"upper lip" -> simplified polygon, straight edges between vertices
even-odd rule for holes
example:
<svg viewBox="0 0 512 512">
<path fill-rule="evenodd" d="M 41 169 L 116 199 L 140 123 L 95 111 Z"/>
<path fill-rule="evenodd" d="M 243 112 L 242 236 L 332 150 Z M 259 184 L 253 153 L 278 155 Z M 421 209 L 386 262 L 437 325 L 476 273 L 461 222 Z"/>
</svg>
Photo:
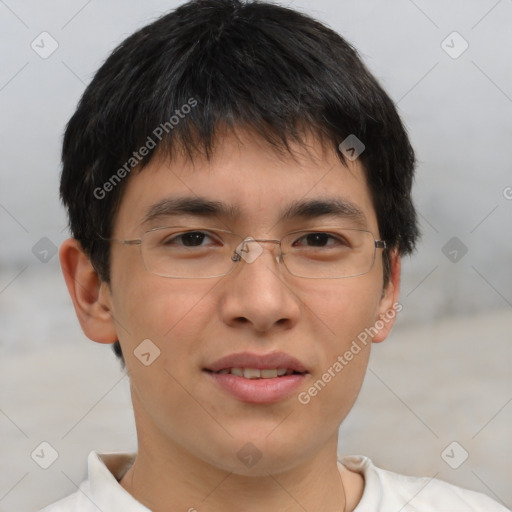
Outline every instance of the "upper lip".
<svg viewBox="0 0 512 512">
<path fill-rule="evenodd" d="M 239 368 L 272 369 L 287 369 L 302 373 L 306 373 L 307 369 L 298 359 L 283 352 L 274 352 L 266 354 L 260 354 L 249 352 L 244 352 L 240 353 L 236 353 L 225 356 L 208 365 L 205 369 L 213 372 L 217 372 L 224 369 Z"/>
</svg>

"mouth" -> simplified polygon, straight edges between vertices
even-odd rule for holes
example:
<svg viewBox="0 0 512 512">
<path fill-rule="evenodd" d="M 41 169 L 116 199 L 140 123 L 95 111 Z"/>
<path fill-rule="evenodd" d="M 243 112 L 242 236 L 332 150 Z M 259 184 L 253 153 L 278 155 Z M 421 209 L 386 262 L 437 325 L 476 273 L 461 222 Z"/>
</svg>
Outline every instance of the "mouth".
<svg viewBox="0 0 512 512">
<path fill-rule="evenodd" d="M 284 353 L 278 352 L 262 355 L 251 353 L 245 353 L 233 354 L 218 360 L 202 370 L 216 383 L 222 392 L 227 393 L 239 401 L 251 403 L 274 403 L 285 399 L 302 384 L 305 378 L 309 373 L 303 364 L 295 358 Z"/>
<path fill-rule="evenodd" d="M 205 371 L 212 373 L 224 375 L 229 374 L 248 379 L 273 379 L 296 374 L 297 375 L 301 375 L 307 372 L 300 372 L 287 368 L 267 368 L 263 369 L 257 368 L 241 368 L 236 367 L 232 368 L 225 368 L 216 372 L 206 369 Z"/>
</svg>

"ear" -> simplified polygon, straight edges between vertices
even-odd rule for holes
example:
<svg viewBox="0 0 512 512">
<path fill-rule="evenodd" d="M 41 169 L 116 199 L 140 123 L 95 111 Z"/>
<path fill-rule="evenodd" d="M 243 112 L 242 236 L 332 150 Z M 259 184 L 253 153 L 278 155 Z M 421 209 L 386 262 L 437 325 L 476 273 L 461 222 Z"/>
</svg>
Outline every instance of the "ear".
<svg viewBox="0 0 512 512">
<path fill-rule="evenodd" d="M 69 293 L 73 302 L 74 308 L 82 329 L 88 338 L 99 343 L 113 343 L 118 339 L 111 311 L 110 290 L 108 284 L 100 280 L 89 259 L 76 239 L 70 238 L 63 242 L 59 251 L 59 256 L 62 270 Z"/>
<path fill-rule="evenodd" d="M 378 327 L 378 331 L 371 341 L 376 343 L 384 341 L 389 334 L 394 324 L 397 315 L 402 309 L 402 305 L 398 302 L 399 296 L 401 265 L 401 260 L 399 255 L 396 250 L 390 253 L 391 274 L 387 285 L 383 292 L 381 300 L 379 304 L 378 313 L 378 318 L 375 323 L 375 327 Z"/>
</svg>

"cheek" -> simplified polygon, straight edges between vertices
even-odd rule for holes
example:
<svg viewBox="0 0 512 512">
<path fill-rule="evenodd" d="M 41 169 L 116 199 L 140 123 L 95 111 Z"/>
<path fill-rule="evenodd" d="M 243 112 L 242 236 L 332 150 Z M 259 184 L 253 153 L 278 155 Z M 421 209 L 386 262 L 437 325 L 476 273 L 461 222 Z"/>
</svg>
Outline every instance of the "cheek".
<svg viewBox="0 0 512 512">
<path fill-rule="evenodd" d="M 198 339 L 206 321 L 212 317 L 212 311 L 205 311 L 209 307 L 208 294 L 213 284 L 206 281 L 202 284 L 192 286 L 184 280 L 173 280 L 150 275 L 146 272 L 142 275 L 136 274 L 120 283 L 119 290 L 122 299 L 116 303 L 115 313 L 123 327 L 118 330 L 122 345 L 132 352 L 143 339 L 150 339 L 158 346 L 164 359 L 169 359 L 175 366 L 180 359 L 180 354 L 185 352 L 194 353 Z"/>
<path fill-rule="evenodd" d="M 311 325 L 316 325 L 323 334 L 322 339 L 327 341 L 328 353 L 332 350 L 341 350 L 369 326 L 373 325 L 378 315 L 378 308 L 382 292 L 382 284 L 372 276 L 368 275 L 338 281 L 334 280 L 324 283 L 320 286 L 309 288 L 307 293 L 303 295 L 305 304 L 304 313 L 311 316 Z M 319 337 L 317 332 L 315 337 Z"/>
<path fill-rule="evenodd" d="M 371 347 L 371 339 L 364 330 L 374 325 L 381 294 L 381 285 L 373 279 L 365 279 L 365 275 L 352 282 L 347 281 L 333 285 L 325 286 L 307 294 L 307 306 L 304 310 L 310 315 L 311 339 L 315 342 L 318 361 L 313 378 L 300 396 L 299 401 L 307 412 L 310 418 L 315 416 L 322 425 L 331 425 L 333 432 L 347 415 L 354 404 L 361 388 L 366 371 Z"/>
<path fill-rule="evenodd" d="M 316 375 L 321 381 L 317 387 L 321 387 L 325 384 L 325 392 L 322 387 L 322 397 L 319 401 L 329 408 L 335 403 L 334 409 L 339 408 L 333 414 L 341 417 L 348 412 L 356 398 L 361 386 L 366 371 L 371 345 L 371 338 L 366 330 L 374 325 L 377 317 L 382 289 L 380 281 L 370 274 L 349 280 L 330 283 L 307 294 L 307 306 L 306 310 L 311 317 L 312 338 L 318 348 L 319 362 Z"/>
</svg>

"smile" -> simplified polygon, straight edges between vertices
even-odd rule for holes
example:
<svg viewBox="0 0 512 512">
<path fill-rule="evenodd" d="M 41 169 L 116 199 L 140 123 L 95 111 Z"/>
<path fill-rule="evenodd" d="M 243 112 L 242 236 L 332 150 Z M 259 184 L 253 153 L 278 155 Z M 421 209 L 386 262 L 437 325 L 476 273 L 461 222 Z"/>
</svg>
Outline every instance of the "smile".
<svg viewBox="0 0 512 512">
<path fill-rule="evenodd" d="M 213 373 L 220 374 L 230 374 L 247 379 L 270 379 L 280 377 L 287 375 L 291 375 L 295 373 L 299 373 L 291 369 L 283 368 L 274 368 L 276 369 L 269 368 L 265 369 L 251 368 L 226 368 L 221 370 Z"/>
</svg>

